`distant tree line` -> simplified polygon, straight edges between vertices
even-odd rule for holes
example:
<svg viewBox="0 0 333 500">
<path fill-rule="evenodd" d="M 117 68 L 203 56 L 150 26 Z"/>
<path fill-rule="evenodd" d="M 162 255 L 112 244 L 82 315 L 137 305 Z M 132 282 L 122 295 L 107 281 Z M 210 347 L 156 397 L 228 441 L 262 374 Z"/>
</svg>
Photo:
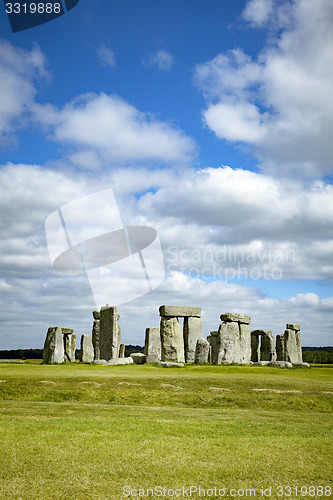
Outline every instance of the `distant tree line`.
<svg viewBox="0 0 333 500">
<path fill-rule="evenodd" d="M 17 349 L 15 350 L 0 350 L 0 359 L 43 359 L 43 349 Z M 128 357 L 131 353 L 138 352 L 143 352 L 143 347 L 138 345 L 134 346 L 135 345 L 126 345 L 125 348 L 125 356 Z M 76 348 L 76 354 L 75 356 L 78 360 L 80 356 L 80 350 Z"/>
<path fill-rule="evenodd" d="M 333 346 L 327 346 L 325 347 L 303 347 L 302 350 L 304 362 L 321 364 L 333 364 Z M 16 350 L 0 350 L 0 359 L 43 359 L 43 349 L 18 349 Z M 128 357 L 131 353 L 138 352 L 143 352 L 144 347 L 137 345 L 125 345 L 125 356 Z M 79 359 L 80 351 L 76 349 L 76 359 Z"/>
</svg>

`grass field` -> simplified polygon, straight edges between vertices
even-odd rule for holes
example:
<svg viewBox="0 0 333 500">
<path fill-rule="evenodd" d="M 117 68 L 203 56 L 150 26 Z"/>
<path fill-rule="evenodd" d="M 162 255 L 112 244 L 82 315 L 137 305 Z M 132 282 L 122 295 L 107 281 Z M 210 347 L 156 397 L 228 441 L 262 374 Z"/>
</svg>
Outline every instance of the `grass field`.
<svg viewBox="0 0 333 500">
<path fill-rule="evenodd" d="M 263 498 L 262 487 L 269 498 L 333 498 L 332 466 L 333 458 L 332 448 L 333 369 L 328 367 L 288 369 L 242 366 L 187 366 L 183 368 L 165 369 L 151 365 L 141 366 L 45 365 L 28 363 L 24 364 L 0 364 L 0 450 L 1 456 L 0 499 L 84 499 L 145 498 L 176 498 L 223 498 Z"/>
</svg>

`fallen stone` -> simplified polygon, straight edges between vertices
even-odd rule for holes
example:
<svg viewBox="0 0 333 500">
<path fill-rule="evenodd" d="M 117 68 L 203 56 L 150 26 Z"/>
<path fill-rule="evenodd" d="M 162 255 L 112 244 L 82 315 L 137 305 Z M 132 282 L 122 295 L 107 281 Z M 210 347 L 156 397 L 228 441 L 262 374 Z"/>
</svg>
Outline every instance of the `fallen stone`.
<svg viewBox="0 0 333 500">
<path fill-rule="evenodd" d="M 46 364 L 54 364 L 54 363 L 58 364 L 64 362 L 64 344 L 62 330 L 60 327 L 50 327 L 48 329 L 44 345 L 43 354 L 43 362 Z"/>
<path fill-rule="evenodd" d="M 164 361 L 176 362 L 181 363 L 185 362 L 184 349 L 184 342 L 181 327 L 176 317 L 168 318 L 170 317 L 161 317 L 160 327 L 161 343 L 161 360 Z"/>
<path fill-rule="evenodd" d="M 93 362 L 93 364 L 98 365 L 104 365 L 108 362 L 105 360 L 101 359 L 97 359 L 96 361 L 96 358 Z"/>
<path fill-rule="evenodd" d="M 273 367 L 287 368 L 291 368 L 293 367 L 292 363 L 285 361 L 272 361 L 268 363 L 268 366 Z"/>
<path fill-rule="evenodd" d="M 164 305 L 160 306 L 159 311 L 160 316 L 169 317 L 201 317 L 201 308 L 199 307 L 181 306 Z"/>
<path fill-rule="evenodd" d="M 205 364 L 208 362 L 210 350 L 210 343 L 205 339 L 202 338 L 197 340 L 195 355 L 195 363 L 198 364 Z"/>
<path fill-rule="evenodd" d="M 187 363 L 191 363 L 195 362 L 196 348 L 198 340 L 204 340 L 202 337 L 202 319 L 198 317 L 185 317 L 184 320 L 183 332 L 184 336 L 185 361 Z"/>
<path fill-rule="evenodd" d="M 271 362 L 269 361 L 260 361 L 256 362 L 252 362 L 251 364 L 254 366 L 265 366 L 269 364 Z"/>
<path fill-rule="evenodd" d="M 133 364 L 133 359 L 130 357 L 126 357 L 124 358 L 120 358 L 112 359 L 108 361 L 103 365 L 101 366 L 118 365 L 122 365 Z"/>
<path fill-rule="evenodd" d="M 145 332 L 145 342 L 144 353 L 146 356 L 146 363 L 152 363 L 157 362 L 161 360 L 161 343 L 160 328 L 156 327 L 148 327 Z"/>
<path fill-rule="evenodd" d="M 306 362 L 303 362 L 299 363 L 295 363 L 294 366 L 302 366 L 308 368 L 310 368 L 310 364 Z"/>
<path fill-rule="evenodd" d="M 179 367 L 182 368 L 184 367 L 184 365 L 183 363 L 171 362 L 162 361 L 157 363 L 156 364 L 165 368 Z"/>
<path fill-rule="evenodd" d="M 287 324 L 286 327 L 286 329 L 289 329 L 295 331 L 300 331 L 300 325 L 298 324 Z"/>
<path fill-rule="evenodd" d="M 25 363 L 25 361 L 24 360 L 12 359 L 14 360 L 8 359 L 1 359 L 0 362 L 1 363 L 19 364 Z M 0 382 L 6 382 L 3 380 L 1 381 Z"/>
<path fill-rule="evenodd" d="M 146 362 L 146 358 L 145 354 L 141 353 L 131 353 L 130 357 L 132 358 L 134 363 L 137 364 L 144 364 Z"/>
<path fill-rule="evenodd" d="M 228 312 L 223 314 L 220 317 L 221 321 L 228 322 L 234 322 L 246 324 L 250 324 L 251 318 L 251 317 L 245 315 L 233 313 L 231 313 Z"/>
<path fill-rule="evenodd" d="M 80 355 L 80 361 L 84 363 L 92 363 L 94 359 L 94 351 L 92 339 L 92 335 L 83 335 L 81 336 Z"/>
</svg>

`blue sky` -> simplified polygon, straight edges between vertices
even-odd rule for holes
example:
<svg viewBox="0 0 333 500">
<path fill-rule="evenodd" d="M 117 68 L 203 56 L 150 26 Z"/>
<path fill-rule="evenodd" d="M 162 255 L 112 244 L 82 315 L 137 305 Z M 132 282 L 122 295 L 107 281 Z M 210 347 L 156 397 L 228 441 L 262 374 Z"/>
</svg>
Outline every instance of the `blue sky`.
<svg viewBox="0 0 333 500">
<path fill-rule="evenodd" d="M 236 0 L 179 0 L 139 1 L 81 0 L 75 8 L 63 16 L 41 26 L 12 34 L 4 7 L 0 5 L 0 184 L 1 236 L 0 259 L 1 348 L 42 347 L 48 325 L 72 326 L 77 334 L 90 333 L 95 297 L 86 275 L 65 275 L 52 268 L 44 229 L 46 217 L 68 203 L 104 189 L 112 188 L 123 224 L 152 227 L 157 231 L 165 264 L 165 278 L 149 293 L 140 296 L 140 279 L 133 275 L 118 295 L 125 296 L 127 285 L 137 297 L 118 304 L 124 342 L 143 344 L 145 327 L 158 325 L 158 307 L 164 303 L 202 306 L 205 336 L 218 326 L 220 313 L 231 311 L 251 315 L 253 328 L 271 328 L 274 334 L 282 333 L 286 323 L 300 322 L 304 345 L 332 345 L 333 207 L 332 185 L 333 79 L 333 7 L 330 0 Z M 95 228 L 87 224 L 85 238 L 98 227 L 107 234 L 108 222 L 101 217 Z M 90 213 L 81 213 L 82 228 Z"/>
</svg>

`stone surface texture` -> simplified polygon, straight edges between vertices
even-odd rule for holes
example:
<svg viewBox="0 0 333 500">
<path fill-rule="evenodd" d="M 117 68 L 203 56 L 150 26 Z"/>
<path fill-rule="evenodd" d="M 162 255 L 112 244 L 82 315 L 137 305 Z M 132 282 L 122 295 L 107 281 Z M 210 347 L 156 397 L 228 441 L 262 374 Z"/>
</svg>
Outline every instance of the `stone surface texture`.
<svg viewBox="0 0 333 500">
<path fill-rule="evenodd" d="M 289 362 L 293 364 L 298 364 L 303 362 L 302 353 L 300 334 L 300 330 L 289 329 L 287 328 L 283 335 L 277 335 L 276 340 L 276 345 L 277 361 L 284 361 Z M 290 326 L 289 324 L 286 326 Z"/>
<path fill-rule="evenodd" d="M 210 349 L 210 344 L 208 340 L 201 338 L 199 339 L 198 339 L 196 344 L 195 359 L 195 363 L 198 364 L 204 364 L 208 363 L 209 359 Z"/>
<path fill-rule="evenodd" d="M 64 348 L 64 362 L 75 362 L 76 341 L 76 335 L 72 333 L 70 334 L 64 334 L 63 336 Z"/>
<path fill-rule="evenodd" d="M 145 332 L 145 340 L 144 353 L 146 357 L 146 363 L 152 363 L 157 362 L 161 360 L 161 341 L 160 328 L 156 327 L 148 327 Z"/>
<path fill-rule="evenodd" d="M 262 361 L 276 361 L 276 353 L 274 336 L 271 330 L 255 330 L 251 332 L 251 348 L 252 352 L 251 357 L 251 361 L 255 362 Z"/>
<path fill-rule="evenodd" d="M 146 358 L 145 354 L 141 353 L 131 353 L 130 357 L 132 358 L 134 363 L 137 364 L 144 364 L 146 362 Z"/>
<path fill-rule="evenodd" d="M 164 305 L 160 306 L 159 311 L 160 316 L 169 317 L 201 317 L 201 308 L 199 307 L 181 306 Z"/>
<path fill-rule="evenodd" d="M 94 350 L 92 338 L 92 335 L 82 335 L 81 337 L 80 352 L 80 361 L 84 363 L 92 363 L 94 359 Z"/>
<path fill-rule="evenodd" d="M 231 313 L 228 312 L 223 314 L 220 317 L 221 321 L 226 322 L 234 322 L 246 324 L 250 324 L 251 318 L 251 317 L 245 315 L 233 313 Z"/>
<path fill-rule="evenodd" d="M 43 362 L 47 364 L 60 363 L 64 363 L 64 346 L 62 330 L 60 327 L 49 327 L 47 333 L 44 345 L 43 354 Z"/>
<path fill-rule="evenodd" d="M 100 311 L 100 323 L 99 346 L 99 357 L 108 361 L 111 359 L 115 359 L 118 358 L 119 351 L 121 339 L 120 325 L 118 323 L 119 316 L 117 312 L 117 308 L 114 306 L 105 305 L 107 306 L 102 307 Z"/>
<path fill-rule="evenodd" d="M 197 341 L 203 339 L 202 334 L 202 321 L 201 317 L 184 317 L 183 333 L 184 337 L 185 361 L 187 363 L 191 363 L 195 362 L 196 351 Z"/>
<path fill-rule="evenodd" d="M 161 347 L 161 361 L 179 362 L 181 363 L 185 362 L 184 349 L 184 342 L 181 327 L 178 321 L 177 317 L 163 317 L 162 315 L 160 323 Z"/>
<path fill-rule="evenodd" d="M 208 337 L 207 336 L 207 341 L 209 342 L 211 347 L 210 356 L 210 362 L 217 365 L 218 361 L 219 345 L 218 339 L 219 341 L 218 335 L 218 331 L 212 331 Z"/>
<path fill-rule="evenodd" d="M 94 351 L 94 359 L 99 361 L 100 357 L 100 315 L 99 311 L 93 311 L 94 323 L 93 322 L 92 335 L 92 339 Z"/>
</svg>

